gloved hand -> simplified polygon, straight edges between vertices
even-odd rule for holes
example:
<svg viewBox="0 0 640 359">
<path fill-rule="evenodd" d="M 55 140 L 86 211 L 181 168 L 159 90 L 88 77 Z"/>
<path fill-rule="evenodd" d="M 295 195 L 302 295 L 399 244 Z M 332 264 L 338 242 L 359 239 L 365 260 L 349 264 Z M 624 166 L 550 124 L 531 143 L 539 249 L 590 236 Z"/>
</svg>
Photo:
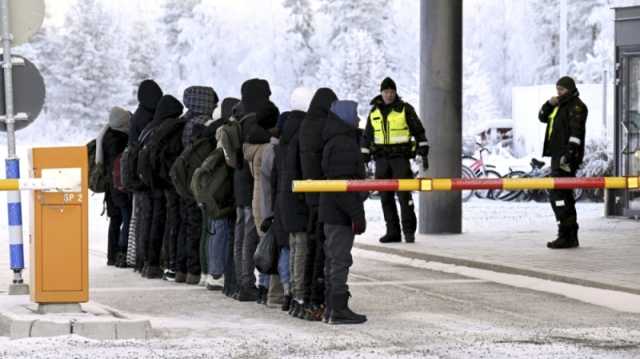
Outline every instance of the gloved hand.
<svg viewBox="0 0 640 359">
<path fill-rule="evenodd" d="M 422 156 L 422 166 L 424 171 L 427 171 L 429 168 L 429 164 L 428 157 L 426 156 Z"/>
<path fill-rule="evenodd" d="M 354 235 L 358 235 L 363 234 L 366 230 L 366 220 L 363 215 L 362 217 L 359 217 L 352 220 L 352 230 L 354 234 Z"/>
<path fill-rule="evenodd" d="M 428 157 L 429 152 L 430 148 L 428 145 L 421 145 L 423 146 L 418 146 L 416 150 L 416 155 L 420 156 L 424 158 Z"/>
<path fill-rule="evenodd" d="M 272 225 L 274 221 L 274 217 L 269 217 L 265 219 L 264 219 L 260 226 L 260 230 L 264 233 L 268 232 Z"/>
<path fill-rule="evenodd" d="M 568 163 L 574 165 L 577 163 L 579 152 L 579 147 L 576 143 L 570 142 L 568 146 L 567 152 L 566 155 Z"/>
</svg>

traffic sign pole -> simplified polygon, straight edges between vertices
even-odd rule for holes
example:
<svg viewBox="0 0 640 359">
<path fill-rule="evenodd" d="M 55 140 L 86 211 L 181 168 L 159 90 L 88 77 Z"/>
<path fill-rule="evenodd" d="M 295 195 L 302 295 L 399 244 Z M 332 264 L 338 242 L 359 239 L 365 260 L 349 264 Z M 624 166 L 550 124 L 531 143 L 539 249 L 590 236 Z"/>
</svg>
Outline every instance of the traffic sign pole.
<svg viewBox="0 0 640 359">
<path fill-rule="evenodd" d="M 16 154 L 15 133 L 15 120 L 14 115 L 12 59 L 11 54 L 12 37 L 10 23 L 9 0 L 0 0 L 0 19 L 2 23 L 2 36 L 5 104 L 6 108 L 5 117 L 5 121 L 7 132 L 8 154 L 6 161 L 6 173 L 7 179 L 16 179 L 20 177 L 19 164 L 19 159 Z M 9 224 L 10 266 L 14 273 L 13 281 L 9 288 L 9 294 L 23 294 L 28 293 L 28 287 L 24 282 L 22 276 L 22 272 L 24 268 L 24 252 L 21 207 L 21 196 L 20 191 L 7 192 Z"/>
</svg>

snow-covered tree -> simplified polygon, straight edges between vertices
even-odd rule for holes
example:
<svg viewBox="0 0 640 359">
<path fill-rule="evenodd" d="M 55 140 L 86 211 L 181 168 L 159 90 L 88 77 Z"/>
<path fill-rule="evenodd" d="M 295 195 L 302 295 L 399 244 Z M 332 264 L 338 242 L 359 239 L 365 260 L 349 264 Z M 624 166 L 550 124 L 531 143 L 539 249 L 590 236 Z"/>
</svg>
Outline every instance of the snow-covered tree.
<svg viewBox="0 0 640 359">
<path fill-rule="evenodd" d="M 286 46 L 290 49 L 288 58 L 295 77 L 296 86 L 303 85 L 307 80 L 307 76 L 314 74 L 318 65 L 317 57 L 314 54 L 312 39 L 315 33 L 313 10 L 309 0 L 285 0 L 283 4 L 284 8 L 288 10 L 286 38 Z"/>
<path fill-rule="evenodd" d="M 128 82 L 130 97 L 128 104 L 131 108 L 137 106 L 137 90 L 140 83 L 146 79 L 156 79 L 159 74 L 161 74 L 165 66 L 159 57 L 159 49 L 160 43 L 151 30 L 149 22 L 138 20 L 131 27 L 128 40 L 129 77 Z"/>
<path fill-rule="evenodd" d="M 106 121 L 109 109 L 115 105 L 125 104 L 129 94 L 126 80 L 128 64 L 126 54 L 126 43 L 122 43 L 123 31 L 115 26 L 115 21 L 99 0 L 83 0 L 75 2 L 65 17 L 65 31 L 62 35 L 62 59 L 58 68 L 60 103 L 56 103 L 56 117 L 68 121 L 69 130 L 83 129 L 90 132 L 98 130 Z"/>
<path fill-rule="evenodd" d="M 463 62 L 463 131 L 466 136 L 471 136 L 476 135 L 478 130 L 482 130 L 483 125 L 499 116 L 498 100 L 491 88 L 490 74 L 483 70 L 481 63 L 478 59 L 476 50 L 468 49 L 464 53 Z"/>
</svg>

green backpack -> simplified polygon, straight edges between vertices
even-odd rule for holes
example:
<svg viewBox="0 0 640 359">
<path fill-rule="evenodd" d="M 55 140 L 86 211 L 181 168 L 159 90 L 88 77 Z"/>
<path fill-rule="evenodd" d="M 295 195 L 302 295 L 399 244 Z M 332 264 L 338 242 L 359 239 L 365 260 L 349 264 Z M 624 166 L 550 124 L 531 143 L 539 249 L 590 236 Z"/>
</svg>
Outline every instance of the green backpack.
<svg viewBox="0 0 640 359">
<path fill-rule="evenodd" d="M 97 193 L 103 193 L 107 191 L 109 184 L 105 171 L 104 165 L 98 165 L 95 163 L 96 149 L 96 141 L 95 139 L 86 144 L 88 155 L 89 181 L 89 187 L 92 192 Z"/>
<path fill-rule="evenodd" d="M 204 161 L 215 149 L 215 140 L 208 138 L 202 138 L 193 143 L 192 145 L 184 149 L 172 165 L 170 172 L 171 180 L 178 194 L 185 199 L 193 199 L 193 195 L 191 191 L 191 181 L 193 174 L 197 168 L 199 168 Z"/>
<path fill-rule="evenodd" d="M 191 190 L 194 196 L 195 200 L 203 206 L 209 218 L 216 219 L 227 217 L 233 213 L 235 209 L 233 193 L 233 169 L 226 164 L 223 150 L 219 147 L 210 155 L 194 173 L 191 182 Z"/>
</svg>

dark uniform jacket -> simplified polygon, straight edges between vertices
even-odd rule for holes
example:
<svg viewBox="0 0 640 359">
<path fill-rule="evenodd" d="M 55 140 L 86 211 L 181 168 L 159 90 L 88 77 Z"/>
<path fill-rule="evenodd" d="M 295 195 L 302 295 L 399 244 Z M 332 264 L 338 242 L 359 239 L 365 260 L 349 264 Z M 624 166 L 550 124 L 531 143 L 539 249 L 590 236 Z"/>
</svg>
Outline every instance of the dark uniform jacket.
<svg viewBox="0 0 640 359">
<path fill-rule="evenodd" d="M 560 168 L 560 161 L 561 157 L 567 155 L 570 141 L 578 145 L 578 155 L 576 161 L 570 165 L 574 172 L 582 162 L 584 156 L 585 140 L 585 130 L 588 111 L 587 107 L 580 99 L 577 90 L 574 94 L 564 97 L 559 100 L 559 108 L 552 125 L 549 118 L 555 108 L 548 102 L 544 103 L 539 113 L 539 120 L 547 124 L 545 134 L 543 156 L 547 156 L 552 158 L 551 169 L 556 169 Z"/>
<path fill-rule="evenodd" d="M 385 122 L 392 109 L 401 113 L 404 107 L 407 125 L 411 134 L 415 139 L 418 145 L 427 141 L 425 130 L 413 106 L 403 101 L 400 96 L 397 96 L 395 101 L 391 105 L 386 105 L 383 100 L 380 94 L 371 101 L 372 108 L 370 114 L 379 108 Z M 411 144 L 403 145 L 388 145 L 376 146 L 374 143 L 374 130 L 370 120 L 370 116 L 368 116 L 367 121 L 362 140 L 362 148 L 371 149 L 373 154 L 379 156 L 393 153 L 410 154 L 413 158 Z"/>
</svg>

